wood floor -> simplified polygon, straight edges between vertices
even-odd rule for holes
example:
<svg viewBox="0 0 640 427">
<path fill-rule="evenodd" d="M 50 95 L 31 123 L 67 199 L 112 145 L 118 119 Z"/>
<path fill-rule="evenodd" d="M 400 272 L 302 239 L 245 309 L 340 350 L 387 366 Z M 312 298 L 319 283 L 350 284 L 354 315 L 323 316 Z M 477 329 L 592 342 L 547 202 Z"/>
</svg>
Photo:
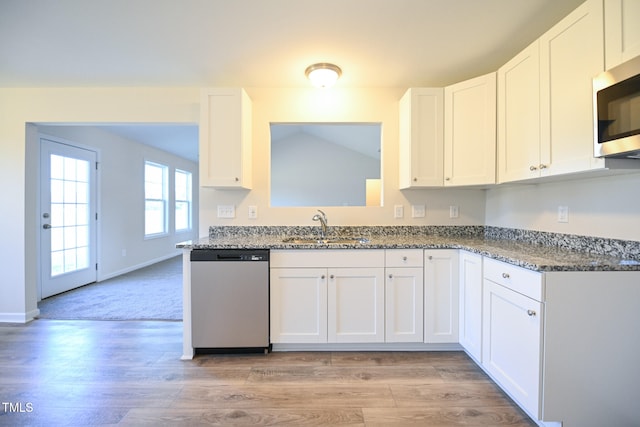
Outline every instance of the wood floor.
<svg viewBox="0 0 640 427">
<path fill-rule="evenodd" d="M 436 426 L 535 426 L 533 422 L 462 352 L 283 352 L 247 355 L 200 355 L 190 361 L 180 361 L 182 322 L 138 321 L 61 321 L 40 319 L 26 325 L 0 325 L 0 426 L 80 426 L 103 425 L 133 426 L 267 425 L 397 426 L 409 425 Z"/>
</svg>

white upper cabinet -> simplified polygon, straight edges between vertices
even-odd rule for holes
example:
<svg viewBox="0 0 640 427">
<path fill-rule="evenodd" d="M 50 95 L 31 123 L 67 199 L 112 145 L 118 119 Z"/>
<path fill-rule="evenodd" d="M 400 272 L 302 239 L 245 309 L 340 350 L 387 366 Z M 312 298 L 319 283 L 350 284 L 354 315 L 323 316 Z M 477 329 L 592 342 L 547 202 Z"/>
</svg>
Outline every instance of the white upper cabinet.
<svg viewBox="0 0 640 427">
<path fill-rule="evenodd" d="M 444 122 L 443 115 L 444 107 L 443 98 L 444 90 L 440 88 L 410 88 L 401 99 L 399 105 L 399 189 L 439 186 L 443 186 L 443 130 Z"/>
<path fill-rule="evenodd" d="M 498 168 L 498 182 L 506 182 L 532 178 L 539 176 L 540 154 L 540 80 L 539 57 L 539 43 L 536 41 L 524 50 L 498 70 Z"/>
<path fill-rule="evenodd" d="M 604 167 L 604 161 L 593 157 L 593 120 L 592 77 L 604 70 L 604 48 L 603 7 L 602 0 L 588 0 L 505 65 L 498 72 L 498 182 L 505 182 L 585 171 Z"/>
<path fill-rule="evenodd" d="M 485 75 L 449 86 L 444 89 L 444 186 L 495 184 L 496 170 L 496 72 Z"/>
<path fill-rule="evenodd" d="M 604 166 L 602 159 L 595 159 L 593 155 L 593 121 L 592 80 L 595 75 L 604 70 L 604 47 L 603 8 L 602 0 L 588 0 L 566 17 L 540 38 L 541 100 L 541 176 L 556 175 L 583 171 Z"/>
<path fill-rule="evenodd" d="M 201 97 L 201 114 L 199 131 L 200 185 L 208 187 L 225 188 L 239 188 L 250 189 L 252 185 L 252 162 L 251 155 L 252 141 L 251 100 L 242 88 L 211 88 L 202 90 Z"/>
<path fill-rule="evenodd" d="M 609 69 L 626 61 L 640 55 L 640 1 L 636 0 L 604 0 L 605 45 L 605 59 L 606 69 Z"/>
</svg>

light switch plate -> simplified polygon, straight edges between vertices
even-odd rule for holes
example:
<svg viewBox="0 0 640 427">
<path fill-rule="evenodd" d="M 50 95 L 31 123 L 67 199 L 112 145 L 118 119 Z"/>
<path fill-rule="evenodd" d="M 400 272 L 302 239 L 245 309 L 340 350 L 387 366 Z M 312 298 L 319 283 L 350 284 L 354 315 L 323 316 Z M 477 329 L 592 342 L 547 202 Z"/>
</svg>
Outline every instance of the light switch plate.
<svg viewBox="0 0 640 427">
<path fill-rule="evenodd" d="M 404 210 L 403 205 L 395 205 L 394 208 L 394 218 L 398 219 L 403 218 L 404 214 Z"/>
<path fill-rule="evenodd" d="M 235 218 L 235 206 L 231 205 L 218 205 L 217 208 L 217 217 L 220 218 Z"/>
<path fill-rule="evenodd" d="M 450 208 L 450 215 L 449 213 L 450 218 L 458 218 L 459 216 L 459 207 L 457 206 L 451 205 Z"/>
<path fill-rule="evenodd" d="M 412 205 L 412 217 L 415 218 L 423 218 L 425 217 L 426 209 L 425 205 Z"/>
</svg>

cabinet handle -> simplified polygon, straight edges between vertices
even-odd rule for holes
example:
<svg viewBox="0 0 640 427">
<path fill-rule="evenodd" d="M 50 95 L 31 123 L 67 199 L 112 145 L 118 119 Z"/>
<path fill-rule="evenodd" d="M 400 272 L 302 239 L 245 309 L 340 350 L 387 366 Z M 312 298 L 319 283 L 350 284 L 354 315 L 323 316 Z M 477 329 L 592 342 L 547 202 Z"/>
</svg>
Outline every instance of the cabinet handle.
<svg viewBox="0 0 640 427">
<path fill-rule="evenodd" d="M 533 310 L 527 310 L 528 317 L 529 316 L 531 317 L 536 316 L 536 312 Z"/>
<path fill-rule="evenodd" d="M 509 277 L 511 276 L 507 273 L 502 273 L 502 277 L 505 279 L 511 278 Z"/>
<path fill-rule="evenodd" d="M 544 164 L 540 164 L 539 167 L 540 170 L 548 168 L 546 167 L 548 166 Z"/>
<path fill-rule="evenodd" d="M 531 167 L 530 165 L 530 171 L 536 171 L 538 168 L 537 167 L 532 165 Z"/>
</svg>

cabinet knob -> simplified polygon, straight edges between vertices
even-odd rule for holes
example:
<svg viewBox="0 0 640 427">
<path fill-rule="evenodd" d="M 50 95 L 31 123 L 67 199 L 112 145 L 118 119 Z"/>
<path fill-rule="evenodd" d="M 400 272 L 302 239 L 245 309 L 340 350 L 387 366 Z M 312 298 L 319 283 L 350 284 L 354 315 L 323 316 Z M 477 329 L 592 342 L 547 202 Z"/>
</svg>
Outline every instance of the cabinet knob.
<svg viewBox="0 0 640 427">
<path fill-rule="evenodd" d="M 433 256 L 429 255 L 428 258 L 430 260 L 434 259 L 433 258 Z"/>
<path fill-rule="evenodd" d="M 239 178 L 237 177 L 235 177 L 235 181 L 238 182 L 239 182 Z"/>
<path fill-rule="evenodd" d="M 329 276 L 331 278 L 329 279 L 334 279 L 335 277 L 333 274 Z"/>
<path fill-rule="evenodd" d="M 326 276 L 323 274 L 322 276 L 321 274 L 321 279 L 325 279 Z"/>
<path fill-rule="evenodd" d="M 389 279 L 392 279 L 393 277 L 392 273 L 391 275 L 390 273 L 388 276 Z"/>
<path fill-rule="evenodd" d="M 407 256 L 403 256 L 402 259 L 405 263 L 407 260 Z"/>
<path fill-rule="evenodd" d="M 502 273 L 502 277 L 506 279 L 510 278 L 510 275 L 507 273 Z"/>
<path fill-rule="evenodd" d="M 419 181 L 418 180 L 417 177 L 414 177 L 413 180 L 415 182 Z"/>
<path fill-rule="evenodd" d="M 527 310 L 528 317 L 529 316 L 531 317 L 536 316 L 536 312 L 533 310 Z"/>
<path fill-rule="evenodd" d="M 530 165 L 530 171 L 536 171 L 538 168 L 537 167 L 532 165 L 531 167 Z"/>
<path fill-rule="evenodd" d="M 445 177 L 445 181 L 449 181 L 452 179 L 449 177 Z"/>
<path fill-rule="evenodd" d="M 548 166 L 544 164 L 540 164 L 539 167 L 540 170 L 548 168 L 546 167 Z"/>
</svg>

